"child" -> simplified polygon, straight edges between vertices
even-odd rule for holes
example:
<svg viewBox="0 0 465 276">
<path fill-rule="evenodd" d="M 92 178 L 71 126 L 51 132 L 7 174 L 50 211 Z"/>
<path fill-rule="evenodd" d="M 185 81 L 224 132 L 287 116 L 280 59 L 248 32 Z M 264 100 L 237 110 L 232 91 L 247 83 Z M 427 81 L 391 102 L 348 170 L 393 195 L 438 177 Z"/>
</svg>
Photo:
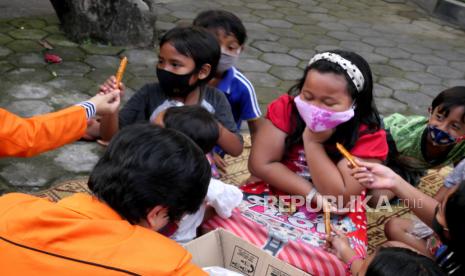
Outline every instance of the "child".
<svg viewBox="0 0 465 276">
<path fill-rule="evenodd" d="M 194 20 L 193 25 L 205 28 L 215 35 L 221 46 L 221 55 L 217 69 L 209 84 L 221 90 L 226 96 L 230 104 L 237 128 L 241 129 L 242 120 L 248 121 L 247 122 L 251 137 L 253 143 L 258 127 L 263 121 L 254 88 L 251 83 L 235 66 L 240 55 L 243 50 L 247 35 L 246 30 L 240 19 L 232 13 L 224 10 L 209 10 L 201 12 Z M 224 163 L 222 159 L 224 152 L 220 147 L 216 147 L 214 156 L 219 169 L 224 173 L 226 172 Z"/>
<path fill-rule="evenodd" d="M 212 113 L 219 122 L 220 134 L 217 142 L 229 155 L 236 156 L 241 154 L 243 147 L 241 137 L 233 119 L 230 107 L 224 95 L 214 88 L 206 85 L 213 76 L 216 69 L 220 54 L 220 48 L 215 37 L 203 29 L 195 27 L 177 27 L 164 34 L 159 43 L 160 51 L 156 70 L 159 83 L 148 84 L 141 88 L 127 103 L 119 113 L 108 116 L 102 118 L 100 127 L 103 140 L 108 140 L 121 128 L 139 121 L 153 121 L 160 112 L 171 106 L 190 105 L 200 105 Z M 105 91 L 110 88 L 117 86 L 115 78 L 111 77 L 101 89 Z"/>
<path fill-rule="evenodd" d="M 218 124 L 213 116 L 206 110 L 199 106 L 184 106 L 180 107 L 172 107 L 167 109 L 157 120 L 157 124 L 176 130 L 184 134 L 193 140 L 201 149 L 206 154 L 210 153 L 215 145 L 219 135 L 219 131 Z M 226 184 L 219 180 L 211 178 L 204 203 L 196 213 L 184 216 L 178 225 L 178 227 L 172 235 L 167 235 L 171 238 L 180 243 L 185 243 L 195 238 L 197 234 L 197 229 L 203 221 L 206 214 L 209 208 L 214 208 L 214 211 L 221 217 L 226 219 L 231 216 L 232 210 L 239 205 L 242 199 L 242 192 L 236 187 L 232 185 Z"/>
<path fill-rule="evenodd" d="M 193 25 L 205 28 L 215 35 L 220 44 L 221 50 L 221 55 L 216 72 L 209 83 L 223 92 L 226 96 L 231 106 L 236 125 L 240 130 L 242 121 L 246 119 L 251 134 L 252 140 L 261 121 L 260 119 L 261 113 L 257 100 L 254 88 L 250 82 L 235 66 L 236 63 L 244 47 L 245 42 L 247 38 L 246 30 L 240 19 L 232 13 L 224 10 L 208 10 L 200 13 L 194 20 Z"/>
<path fill-rule="evenodd" d="M 465 180 L 454 187 L 446 194 L 441 202 L 423 193 L 408 183 L 401 177 L 387 167 L 382 165 L 359 161 L 356 161 L 360 168 L 355 168 L 352 173 L 354 177 L 361 184 L 370 189 L 388 189 L 401 199 L 410 203 L 409 207 L 420 220 L 433 229 L 434 233 L 433 237 L 427 241 L 416 237 L 411 234 L 413 224 L 399 223 L 389 222 L 386 226 L 386 233 L 389 240 L 395 240 L 398 244 L 403 243 L 424 255 L 434 258 L 439 265 L 450 275 L 465 275 L 465 235 L 465 222 L 463 218 L 465 214 Z M 395 220 L 399 222 L 399 218 Z"/>
<path fill-rule="evenodd" d="M 353 275 L 362 276 L 366 275 L 375 276 L 413 276 L 441 276 L 446 274 L 432 260 L 409 249 L 400 247 L 384 247 L 380 248 L 372 255 L 365 258 L 358 255 L 350 246 L 349 239 L 341 232 L 337 230 L 334 236 L 330 234 L 327 239 L 330 246 L 329 250 L 333 252 L 346 264 L 346 269 L 349 275 Z"/>
<path fill-rule="evenodd" d="M 249 170 L 264 181 L 242 187 L 247 199 L 241 205 L 241 212 L 234 213 L 228 222 L 215 218 L 207 222 L 206 227 L 225 227 L 242 236 L 280 258 L 314 275 L 345 275 L 344 266 L 337 258 L 321 249 L 325 243 L 325 232 L 321 214 L 303 210 L 288 216 L 271 208 L 256 207 L 268 202 L 264 197 L 271 195 L 294 195 L 309 202 L 322 201 L 322 195 L 339 197 L 336 203 L 343 205 L 350 201 L 351 196 L 363 195 L 364 189 L 350 174 L 346 160 L 336 151 L 335 142 L 343 144 L 353 155 L 375 162 L 381 162 L 386 158 L 388 150 L 385 133 L 380 127 L 380 119 L 374 104 L 372 92 L 373 87 L 370 67 L 363 58 L 352 52 L 335 50 L 315 55 L 310 61 L 301 79 L 289 92 L 270 103 L 265 121 L 258 131 L 249 161 Z M 353 240 L 353 245 L 360 254 L 364 254 L 367 242 L 366 231 L 366 217 L 363 208 L 358 208 L 347 215 L 341 216 L 333 216 L 333 222 L 349 233 Z M 305 260 L 308 256 L 312 261 Z"/>
<path fill-rule="evenodd" d="M 459 86 L 442 91 L 433 101 L 429 110 L 430 115 L 429 118 L 421 116 L 405 116 L 396 113 L 384 119 L 385 128 L 388 134 L 389 148 L 389 156 L 387 166 L 403 177 L 408 182 L 414 185 L 418 184 L 421 176 L 423 176 L 426 170 L 433 168 L 438 168 L 452 164 L 455 164 L 465 157 L 465 143 L 460 142 L 465 138 L 465 86 Z M 441 190 L 442 195 L 445 190 Z"/>
</svg>

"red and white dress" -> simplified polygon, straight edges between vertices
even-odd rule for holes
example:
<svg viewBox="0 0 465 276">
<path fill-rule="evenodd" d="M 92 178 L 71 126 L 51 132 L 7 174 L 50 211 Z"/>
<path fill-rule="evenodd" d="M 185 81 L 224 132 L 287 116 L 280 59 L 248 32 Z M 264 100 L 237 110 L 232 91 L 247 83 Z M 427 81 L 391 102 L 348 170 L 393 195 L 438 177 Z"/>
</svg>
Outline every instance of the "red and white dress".
<svg viewBox="0 0 465 276">
<path fill-rule="evenodd" d="M 284 195 L 281 191 L 274 189 L 264 182 L 245 184 L 241 188 L 244 193 L 244 198 L 240 206 L 234 210 L 233 214 L 228 220 L 215 216 L 204 224 L 206 229 L 224 228 L 243 238 L 282 260 L 313 275 L 346 275 L 343 263 L 334 255 L 325 250 L 325 228 L 322 214 L 300 210 L 293 214 L 281 213 L 276 206 L 265 204 L 265 195 Z M 343 231 L 349 238 L 352 247 L 361 255 L 366 255 L 367 240 L 366 217 L 364 206 L 359 205 L 356 211 L 342 216 L 333 215 L 331 219 L 333 224 Z M 385 160 L 388 150 L 385 131 L 381 130 L 368 134 L 362 134 L 350 152 L 356 157 Z M 283 95 L 270 104 L 268 108 L 267 117 L 276 127 L 288 134 L 292 133 L 291 124 L 290 125 L 293 107 L 293 96 Z M 293 146 L 284 156 L 281 162 L 298 175 L 310 180 L 311 176 L 307 165 L 303 144 Z M 325 145 L 327 152 L 336 150 L 334 145 Z M 365 195 L 365 190 L 361 195 L 362 201 Z M 367 126 L 361 126 L 360 131 L 364 130 Z"/>
</svg>

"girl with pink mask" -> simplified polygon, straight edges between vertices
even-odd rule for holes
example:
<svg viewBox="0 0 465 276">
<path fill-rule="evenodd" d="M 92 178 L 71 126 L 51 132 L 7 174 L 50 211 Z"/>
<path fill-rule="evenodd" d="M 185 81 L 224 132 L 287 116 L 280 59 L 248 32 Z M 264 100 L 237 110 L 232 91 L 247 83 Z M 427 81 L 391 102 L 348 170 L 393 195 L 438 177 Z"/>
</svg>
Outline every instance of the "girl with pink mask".
<svg viewBox="0 0 465 276">
<path fill-rule="evenodd" d="M 361 203 L 365 196 L 365 189 L 351 176 L 347 161 L 340 155 L 335 146 L 336 142 L 343 144 L 355 157 L 367 161 L 381 163 L 386 158 L 388 151 L 385 131 L 380 128 L 380 118 L 372 96 L 373 84 L 370 67 L 362 57 L 352 52 L 334 50 L 315 55 L 310 61 L 301 79 L 286 94 L 281 96 L 269 105 L 265 121 L 256 136 L 256 140 L 252 147 L 249 163 L 249 171 L 264 181 L 243 185 L 244 199 L 239 209 L 228 221 L 215 217 L 205 225 L 210 228 L 223 227 L 246 239 L 281 259 L 313 275 L 346 275 L 346 271 L 350 268 L 350 263 L 346 264 L 325 249 L 326 236 L 322 213 L 318 207 L 325 201 L 333 202 L 331 224 L 348 236 L 352 247 L 357 254 L 357 259 L 365 256 L 367 243 L 365 207 Z M 334 208 L 351 207 L 344 210 Z"/>
</svg>

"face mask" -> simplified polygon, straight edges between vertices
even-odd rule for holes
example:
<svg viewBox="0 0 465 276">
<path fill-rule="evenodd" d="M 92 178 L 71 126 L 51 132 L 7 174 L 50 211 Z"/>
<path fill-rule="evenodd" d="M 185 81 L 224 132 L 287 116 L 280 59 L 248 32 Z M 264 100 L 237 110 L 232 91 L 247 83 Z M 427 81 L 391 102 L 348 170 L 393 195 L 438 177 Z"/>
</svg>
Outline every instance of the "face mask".
<svg viewBox="0 0 465 276">
<path fill-rule="evenodd" d="M 452 137 L 449 133 L 446 132 L 441 130 L 434 126 L 428 126 L 428 131 L 431 138 L 436 144 L 443 145 L 448 145 L 456 143 L 462 141 L 465 137 L 463 136 L 456 138 Z"/>
<path fill-rule="evenodd" d="M 238 56 L 235 56 L 224 53 L 222 53 L 217 67 L 217 72 L 221 74 L 222 74 L 230 68 L 234 66 L 236 63 L 238 59 Z"/>
<path fill-rule="evenodd" d="M 198 86 L 198 82 L 192 85 L 189 84 L 189 81 L 194 73 L 196 72 L 195 70 L 190 73 L 182 75 L 175 74 L 171 72 L 161 69 L 157 68 L 156 70 L 158 79 L 159 80 L 159 84 L 162 89 L 168 97 L 185 97 L 191 92 Z"/>
<path fill-rule="evenodd" d="M 349 121 L 354 115 L 354 111 L 353 107 L 346 111 L 341 112 L 337 112 L 326 110 L 305 102 L 301 99 L 299 94 L 294 100 L 296 104 L 297 109 L 300 115 L 305 122 L 308 128 L 315 132 L 321 132 L 330 129 L 332 129 L 345 122 Z"/>
<path fill-rule="evenodd" d="M 433 231 L 437 234 L 441 241 L 442 242 L 446 244 L 447 243 L 449 239 L 445 236 L 444 231 L 448 230 L 448 229 L 444 227 L 437 221 L 436 217 L 439 210 L 439 206 L 440 205 L 436 206 L 434 216 L 432 222 L 432 227 Z"/>
</svg>

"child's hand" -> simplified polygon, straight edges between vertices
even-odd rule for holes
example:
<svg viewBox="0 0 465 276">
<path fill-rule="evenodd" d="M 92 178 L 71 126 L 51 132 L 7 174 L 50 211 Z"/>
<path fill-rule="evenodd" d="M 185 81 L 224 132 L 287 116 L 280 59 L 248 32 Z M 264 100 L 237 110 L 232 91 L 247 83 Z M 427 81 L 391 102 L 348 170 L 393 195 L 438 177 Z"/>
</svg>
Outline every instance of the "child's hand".
<svg viewBox="0 0 465 276">
<path fill-rule="evenodd" d="M 109 92 L 105 94 L 101 92 L 95 96 L 88 100 L 93 103 L 96 108 L 96 114 L 99 115 L 105 115 L 112 114 L 118 111 L 118 110 L 120 103 L 120 91 L 116 89 L 116 90 L 109 91 Z"/>
<path fill-rule="evenodd" d="M 398 175 L 389 168 L 381 164 L 361 161 L 359 159 L 355 159 L 355 163 L 360 167 L 352 168 L 351 173 L 354 178 L 363 186 L 369 189 L 391 189 L 395 187 L 400 180 Z"/>
<path fill-rule="evenodd" d="M 224 160 L 221 156 L 214 152 L 212 155 L 214 163 L 216 166 L 221 177 L 223 177 L 227 174 L 227 170 L 226 169 L 227 165 Z"/>
<path fill-rule="evenodd" d="M 327 240 L 328 250 L 329 251 L 337 256 L 339 259 L 344 260 L 354 252 L 352 248 L 350 246 L 349 240 L 342 231 L 339 230 L 334 226 L 330 228 L 332 228 L 335 234 L 336 235 L 327 235 L 326 240 Z"/>
<path fill-rule="evenodd" d="M 121 82 L 119 86 L 119 88 L 115 76 L 110 76 L 99 88 L 99 92 L 101 92 L 105 94 L 117 89 L 121 90 L 120 91 L 120 97 L 123 98 L 124 94 L 125 88 L 124 84 Z"/>
<path fill-rule="evenodd" d="M 325 131 L 319 132 L 314 132 L 307 127 L 306 127 L 303 133 L 303 141 L 306 142 L 304 141 L 319 143 L 323 143 L 329 139 L 331 137 L 335 130 L 334 129 L 330 129 Z"/>
</svg>

